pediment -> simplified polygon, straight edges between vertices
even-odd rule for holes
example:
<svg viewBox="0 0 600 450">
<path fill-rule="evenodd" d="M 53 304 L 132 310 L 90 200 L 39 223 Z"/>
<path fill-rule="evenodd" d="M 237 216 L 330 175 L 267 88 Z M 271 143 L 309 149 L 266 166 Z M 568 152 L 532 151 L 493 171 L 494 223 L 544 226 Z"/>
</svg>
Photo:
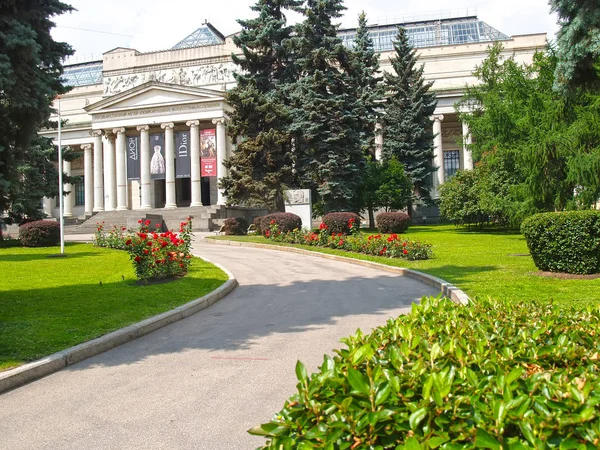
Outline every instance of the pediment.
<svg viewBox="0 0 600 450">
<path fill-rule="evenodd" d="M 150 81 L 139 86 L 132 88 L 88 106 L 84 109 L 89 113 L 94 114 L 102 112 L 129 109 L 136 109 L 169 105 L 185 104 L 208 101 L 224 101 L 223 92 L 215 90 L 203 88 Z"/>
</svg>

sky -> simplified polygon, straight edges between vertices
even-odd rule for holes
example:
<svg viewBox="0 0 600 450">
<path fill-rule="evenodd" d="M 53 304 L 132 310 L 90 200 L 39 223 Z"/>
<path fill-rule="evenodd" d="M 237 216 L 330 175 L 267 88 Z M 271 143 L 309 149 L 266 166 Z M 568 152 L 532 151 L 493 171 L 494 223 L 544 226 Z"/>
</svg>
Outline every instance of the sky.
<svg viewBox="0 0 600 450">
<path fill-rule="evenodd" d="M 144 52 L 168 49 L 194 31 L 207 19 L 225 36 L 241 30 L 235 19 L 255 17 L 250 8 L 257 0 L 173 0 L 169 1 L 143 0 L 62 0 L 77 9 L 77 11 L 53 18 L 57 26 L 53 31 L 53 39 L 69 43 L 76 51 L 75 57 L 80 60 L 101 59 L 101 54 L 116 47 L 129 47 Z M 345 0 L 346 12 L 338 21 L 343 27 L 356 27 L 358 14 L 364 10 L 371 24 L 409 21 L 424 15 L 433 16 L 442 13 L 455 15 L 478 15 L 480 19 L 509 36 L 523 34 L 548 33 L 548 39 L 553 39 L 558 28 L 556 16 L 551 15 L 547 0 L 427 0 Z M 290 15 L 290 21 L 299 20 L 296 16 Z"/>
</svg>

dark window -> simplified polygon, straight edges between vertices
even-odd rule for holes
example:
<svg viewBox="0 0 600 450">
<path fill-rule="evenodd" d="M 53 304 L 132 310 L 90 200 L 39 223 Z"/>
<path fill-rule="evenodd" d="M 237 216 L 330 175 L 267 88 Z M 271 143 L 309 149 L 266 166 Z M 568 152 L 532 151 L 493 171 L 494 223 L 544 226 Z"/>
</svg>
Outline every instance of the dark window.
<svg viewBox="0 0 600 450">
<path fill-rule="evenodd" d="M 449 180 L 460 168 L 460 154 L 459 150 L 452 150 L 450 151 L 444 151 L 444 179 Z"/>
<path fill-rule="evenodd" d="M 75 192 L 75 206 L 84 206 L 85 202 L 84 180 L 83 176 L 75 185 L 74 194 Z"/>
</svg>

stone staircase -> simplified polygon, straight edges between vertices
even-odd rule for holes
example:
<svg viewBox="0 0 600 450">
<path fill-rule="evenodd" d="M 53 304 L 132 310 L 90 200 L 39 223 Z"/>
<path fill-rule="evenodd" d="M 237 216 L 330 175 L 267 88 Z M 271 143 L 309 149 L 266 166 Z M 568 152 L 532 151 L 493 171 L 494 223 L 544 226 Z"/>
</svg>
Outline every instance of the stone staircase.
<svg viewBox="0 0 600 450">
<path fill-rule="evenodd" d="M 92 234 L 96 232 L 98 223 L 104 222 L 105 228 L 109 228 L 114 225 L 118 227 L 137 228 L 139 225 L 137 220 L 149 218 L 152 222 L 152 229 L 158 221 L 158 216 L 162 216 L 163 223 L 169 230 L 178 231 L 181 222 L 192 216 L 193 231 L 211 231 L 219 229 L 227 217 L 227 211 L 225 206 L 211 206 L 209 207 L 182 207 L 174 209 L 165 209 L 135 210 L 100 212 L 95 214 L 90 218 L 79 224 L 70 225 L 65 227 L 65 231 L 69 234 Z"/>
</svg>

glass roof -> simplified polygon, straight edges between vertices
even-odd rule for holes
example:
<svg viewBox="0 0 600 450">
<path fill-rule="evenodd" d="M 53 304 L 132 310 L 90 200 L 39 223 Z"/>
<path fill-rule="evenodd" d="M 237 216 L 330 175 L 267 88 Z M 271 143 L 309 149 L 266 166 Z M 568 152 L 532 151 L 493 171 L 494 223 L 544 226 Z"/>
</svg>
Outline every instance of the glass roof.
<svg viewBox="0 0 600 450">
<path fill-rule="evenodd" d="M 449 19 L 435 21 L 370 27 L 369 35 L 373 41 L 375 51 L 380 52 L 393 50 L 393 41 L 397 33 L 397 26 L 403 27 L 407 32 L 410 43 L 414 48 L 484 42 L 510 39 L 509 37 L 490 26 L 476 17 L 467 17 L 458 19 Z M 339 35 L 347 47 L 354 46 L 355 29 L 349 30 L 340 30 Z"/>
<path fill-rule="evenodd" d="M 213 27 L 208 23 L 206 23 L 174 46 L 173 45 L 172 50 L 196 47 L 222 44 L 224 41 L 224 37 Z"/>
<path fill-rule="evenodd" d="M 69 66 L 64 66 L 64 72 L 62 77 L 64 85 L 73 87 L 90 85 L 101 84 L 102 82 L 102 67 L 103 69 L 102 61 L 98 61 L 91 63 Z"/>
</svg>

